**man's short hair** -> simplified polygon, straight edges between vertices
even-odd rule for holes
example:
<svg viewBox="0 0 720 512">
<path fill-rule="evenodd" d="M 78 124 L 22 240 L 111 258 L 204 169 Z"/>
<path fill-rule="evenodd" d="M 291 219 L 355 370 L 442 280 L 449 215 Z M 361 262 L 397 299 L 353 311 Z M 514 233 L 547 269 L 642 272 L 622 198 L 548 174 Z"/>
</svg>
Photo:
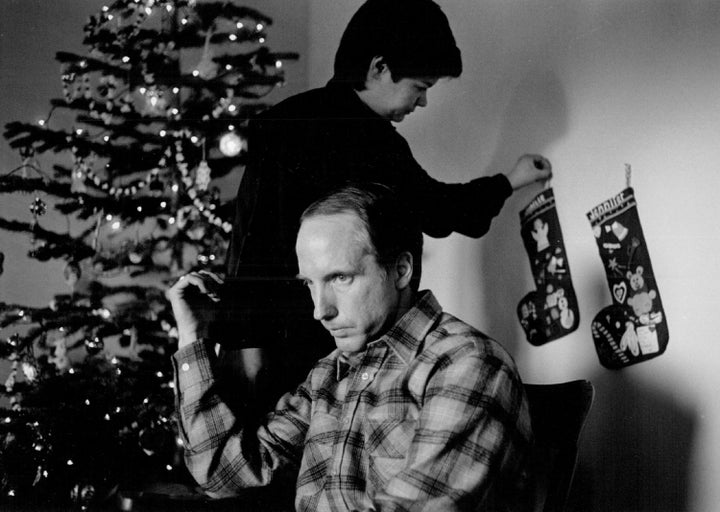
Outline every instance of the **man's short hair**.
<svg viewBox="0 0 720 512">
<path fill-rule="evenodd" d="M 376 183 L 363 183 L 361 184 L 349 184 L 333 190 L 326 194 L 306 208 L 300 219 L 301 223 L 310 217 L 348 213 L 354 213 L 362 223 L 368 236 L 368 248 L 383 268 L 388 269 L 396 262 L 399 255 L 404 252 L 409 252 L 413 259 L 413 274 L 410 287 L 417 292 L 421 276 L 423 237 L 417 217 L 400 197 L 389 187 Z"/>
<path fill-rule="evenodd" d="M 461 55 L 445 15 L 438 4 L 431 0 L 367 0 L 352 17 L 341 39 L 335 59 L 333 81 L 350 84 L 356 90 L 364 90 L 367 73 L 372 59 L 377 56 L 383 56 L 390 70 L 393 80 L 412 77 L 459 77 L 462 71 Z"/>
</svg>

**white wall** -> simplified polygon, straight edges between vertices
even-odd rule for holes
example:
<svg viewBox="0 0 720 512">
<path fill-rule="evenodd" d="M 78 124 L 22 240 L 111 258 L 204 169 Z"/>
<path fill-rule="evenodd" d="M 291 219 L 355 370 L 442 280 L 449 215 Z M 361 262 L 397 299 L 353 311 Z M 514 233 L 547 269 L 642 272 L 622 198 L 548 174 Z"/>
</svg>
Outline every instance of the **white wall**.
<svg viewBox="0 0 720 512">
<path fill-rule="evenodd" d="M 453 182 L 506 170 L 525 151 L 543 152 L 554 164 L 553 185 L 582 320 L 576 333 L 538 348 L 527 343 L 514 313 L 517 303 L 532 287 L 530 264 L 521 242 L 518 213 L 539 190 L 540 186 L 513 195 L 488 235 L 479 242 L 460 236 L 427 241 L 424 286 L 434 289 L 446 308 L 502 341 L 514 353 L 526 382 L 548 382 L 589 377 L 597 388 L 596 404 L 584 436 L 573 502 L 579 511 L 716 511 L 720 500 L 720 371 L 720 346 L 711 320 L 720 308 L 718 296 L 720 239 L 715 196 L 720 186 L 720 3 L 713 0 L 524 0 L 439 0 L 451 23 L 463 53 L 465 69 L 461 78 L 440 84 L 430 91 L 430 105 L 400 125 L 418 160 L 437 178 Z M 590 321 L 610 300 L 603 268 L 585 212 L 625 188 L 624 163 L 631 163 L 639 214 L 668 321 L 671 339 L 665 355 L 617 372 L 600 366 L 590 334 Z M 330 77 L 333 54 L 344 25 L 361 2 L 346 0 L 310 0 L 310 85 L 322 85 Z"/>
</svg>

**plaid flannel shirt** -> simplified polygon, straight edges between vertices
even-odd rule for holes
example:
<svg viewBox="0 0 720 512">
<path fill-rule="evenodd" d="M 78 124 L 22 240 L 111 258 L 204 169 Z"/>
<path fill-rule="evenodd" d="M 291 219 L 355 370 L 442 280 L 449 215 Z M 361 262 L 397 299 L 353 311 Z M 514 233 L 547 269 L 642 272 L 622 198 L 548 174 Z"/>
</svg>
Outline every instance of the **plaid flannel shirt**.
<svg viewBox="0 0 720 512">
<path fill-rule="evenodd" d="M 177 404 L 188 469 L 209 495 L 219 497 L 234 495 L 244 488 L 266 485 L 286 467 L 297 472 L 295 505 L 298 511 L 333 511 L 357 510 L 410 511 L 494 510 L 488 503 L 523 484 L 522 469 L 532 435 L 527 400 L 513 360 L 498 343 L 442 310 L 431 292 L 422 292 L 416 304 L 381 338 L 368 344 L 366 350 L 347 359 L 337 350 L 318 362 L 294 394 L 286 394 L 259 428 L 248 429 L 219 396 L 213 349 L 199 340 L 175 353 Z"/>
</svg>

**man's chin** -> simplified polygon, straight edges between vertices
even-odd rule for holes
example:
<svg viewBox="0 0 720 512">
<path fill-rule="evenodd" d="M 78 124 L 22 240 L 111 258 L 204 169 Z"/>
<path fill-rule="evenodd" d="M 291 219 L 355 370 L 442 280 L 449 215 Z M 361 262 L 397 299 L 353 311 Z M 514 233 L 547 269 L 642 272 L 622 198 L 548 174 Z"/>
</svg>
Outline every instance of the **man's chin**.
<svg viewBox="0 0 720 512">
<path fill-rule="evenodd" d="M 392 121 L 397 123 L 401 122 L 405 119 L 408 114 L 406 113 L 397 113 L 392 117 Z"/>
<path fill-rule="evenodd" d="M 334 337 L 335 343 L 338 349 L 344 352 L 358 352 L 364 350 L 367 344 L 365 337 L 347 336 L 341 337 Z"/>
</svg>

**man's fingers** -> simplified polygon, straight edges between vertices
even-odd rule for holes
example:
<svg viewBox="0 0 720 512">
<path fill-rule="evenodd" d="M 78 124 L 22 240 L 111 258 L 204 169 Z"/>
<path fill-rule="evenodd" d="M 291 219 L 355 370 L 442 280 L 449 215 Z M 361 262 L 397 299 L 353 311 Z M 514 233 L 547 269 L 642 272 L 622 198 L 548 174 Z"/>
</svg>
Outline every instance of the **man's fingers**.
<svg viewBox="0 0 720 512">
<path fill-rule="evenodd" d="M 209 277 L 219 284 L 223 284 L 223 279 L 221 278 L 216 274 L 212 272 L 205 270 L 201 270 L 197 273 L 204 276 L 208 276 Z"/>
<path fill-rule="evenodd" d="M 217 275 L 204 271 L 194 272 L 181 276 L 175 284 L 171 287 L 170 292 L 179 297 L 183 297 L 188 291 L 188 287 L 194 287 L 200 293 L 206 296 L 215 302 L 219 301 L 217 290 L 222 281 Z"/>
</svg>

